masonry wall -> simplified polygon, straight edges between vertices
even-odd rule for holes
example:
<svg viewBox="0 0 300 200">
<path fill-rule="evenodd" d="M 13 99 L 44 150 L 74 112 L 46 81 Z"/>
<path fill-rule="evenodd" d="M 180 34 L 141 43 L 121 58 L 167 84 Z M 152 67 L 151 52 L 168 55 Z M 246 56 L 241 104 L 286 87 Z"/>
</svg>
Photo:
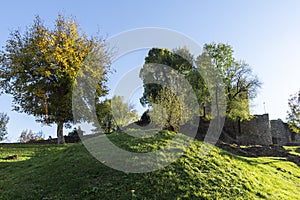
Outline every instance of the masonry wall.
<svg viewBox="0 0 300 200">
<path fill-rule="evenodd" d="M 242 145 L 270 145 L 274 144 L 283 145 L 300 145 L 300 134 L 293 133 L 288 126 L 286 122 L 285 124 L 281 119 L 269 121 L 269 117 L 268 113 L 263 115 L 255 115 L 254 118 L 248 121 L 244 121 L 239 124 L 237 121 L 233 121 L 229 119 L 226 119 L 221 137 L 222 141 L 230 143 L 236 143 Z"/>
<path fill-rule="evenodd" d="M 285 123 L 280 119 L 277 120 L 271 120 L 271 131 L 273 144 L 286 145 L 290 143 L 292 143 L 292 137 L 291 139 L 292 133 L 289 128 L 287 124 Z"/>
<path fill-rule="evenodd" d="M 299 145 L 300 145 L 300 134 L 294 133 L 292 133 L 293 137 L 292 135 L 292 143 Z"/>
<path fill-rule="evenodd" d="M 272 142 L 271 127 L 268 114 L 263 114 L 265 115 L 256 115 L 250 120 L 245 121 L 241 122 L 240 127 L 240 131 L 241 131 L 237 136 L 236 138 L 238 143 L 242 145 L 269 145 L 273 144 Z"/>
</svg>

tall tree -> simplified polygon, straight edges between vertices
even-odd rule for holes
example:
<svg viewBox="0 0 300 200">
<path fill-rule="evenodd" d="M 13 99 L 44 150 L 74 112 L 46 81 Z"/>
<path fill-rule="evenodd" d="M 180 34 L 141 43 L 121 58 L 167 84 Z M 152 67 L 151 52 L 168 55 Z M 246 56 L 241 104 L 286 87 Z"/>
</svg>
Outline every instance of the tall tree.
<svg viewBox="0 0 300 200">
<path fill-rule="evenodd" d="M 193 101 L 193 98 L 187 98 L 195 88 L 189 84 L 189 79 L 191 80 L 195 78 L 197 74 L 195 72 L 193 68 L 193 57 L 187 48 L 181 48 L 171 51 L 167 49 L 161 49 L 153 48 L 148 53 L 148 55 L 145 59 L 145 63 L 140 72 L 140 76 L 144 83 L 144 92 L 141 101 L 142 105 L 147 105 L 153 110 L 149 113 L 153 122 L 160 125 L 165 129 L 176 131 L 178 131 L 180 124 L 187 122 L 189 118 L 192 118 L 195 110 L 191 111 L 184 108 L 196 108 Z M 185 109 L 184 114 L 182 111 Z"/>
<path fill-rule="evenodd" d="M 107 79 L 106 75 L 109 71 L 109 56 L 103 41 L 96 37 L 89 38 L 83 33 L 79 31 L 77 22 L 71 18 L 67 18 L 59 14 L 53 29 L 46 27 L 38 16 L 35 19 L 33 25 L 27 28 L 26 32 L 23 34 L 18 30 L 11 32 L 11 36 L 4 49 L 0 54 L 0 87 L 7 93 L 13 95 L 14 110 L 35 116 L 37 121 L 46 124 L 57 123 L 57 131 L 58 143 L 64 143 L 63 131 L 63 127 L 69 125 L 73 122 L 72 107 L 72 88 L 76 81 L 76 76 L 83 76 L 83 72 L 99 79 L 97 91 L 97 96 L 102 96 L 107 94 L 107 90 L 105 86 Z M 95 62 L 102 63 L 96 71 L 91 66 Z M 89 54 L 92 54 L 93 59 L 85 60 Z"/>
<path fill-rule="evenodd" d="M 188 73 L 192 70 L 192 65 L 189 61 L 194 59 L 187 49 L 179 49 L 172 51 L 165 49 L 152 48 L 148 53 L 147 57 L 145 59 L 145 63 L 143 67 L 140 72 L 140 78 L 145 82 L 153 82 L 150 84 L 144 84 L 144 91 L 143 95 L 140 100 L 142 105 L 146 105 L 150 103 L 149 98 L 151 95 L 152 100 L 155 101 L 157 94 L 164 88 L 158 84 L 153 84 L 156 82 L 163 82 L 167 85 L 172 85 L 174 81 L 170 76 L 169 72 L 170 72 L 169 68 L 176 70 L 180 74 L 184 75 Z M 159 67 L 155 68 L 153 67 L 149 67 L 148 64 L 159 64 Z M 178 84 L 180 83 L 175 83 Z"/>
<path fill-rule="evenodd" d="M 296 133 L 300 133 L 300 89 L 299 92 L 293 95 L 292 94 L 290 98 L 288 101 L 289 108 L 287 118 L 288 124 L 292 131 L 293 131 Z"/>
<path fill-rule="evenodd" d="M 258 76 L 253 75 L 252 70 L 249 65 L 242 61 L 236 61 L 233 55 L 233 50 L 231 46 L 226 44 L 219 43 L 219 44 L 212 43 L 204 45 L 204 50 L 203 54 L 207 55 L 211 60 L 211 66 L 215 69 L 216 73 L 220 76 L 221 82 L 215 85 L 215 98 L 218 98 L 218 93 L 220 88 L 223 87 L 225 91 L 227 105 L 226 110 L 227 117 L 234 120 L 244 120 L 250 118 L 249 104 L 249 100 L 253 99 L 257 95 L 257 90 L 261 85 L 261 83 L 257 77 Z"/>
<path fill-rule="evenodd" d="M 149 51 L 148 55 L 145 59 L 145 64 L 141 70 L 140 75 L 141 79 L 150 84 L 144 84 L 144 93 L 141 102 L 143 105 L 147 104 L 151 106 L 151 103 L 156 103 L 156 97 L 160 97 L 160 104 L 162 95 L 158 94 L 163 91 L 163 86 L 158 84 L 152 84 L 157 81 L 162 82 L 166 85 L 171 85 L 182 84 L 177 80 L 169 77 L 175 74 L 167 74 L 168 68 L 172 68 L 179 74 L 183 75 L 192 87 L 197 97 L 198 103 L 204 109 L 205 105 L 214 102 L 218 116 L 220 116 L 226 106 L 226 113 L 228 118 L 239 121 L 241 120 L 250 119 L 249 101 L 256 96 L 257 90 L 260 87 L 261 83 L 257 77 L 253 75 L 252 70 L 249 65 L 242 61 L 236 61 L 233 55 L 233 48 L 229 45 L 220 43 L 218 44 L 213 43 L 204 45 L 203 53 L 197 57 L 195 66 L 193 65 L 194 61 L 193 57 L 186 48 L 171 51 L 164 49 L 158 49 L 154 48 Z M 149 67 L 151 63 L 162 64 L 155 68 Z M 205 109 L 198 114 L 205 114 Z M 220 103 L 225 101 L 227 106 Z M 225 89 L 225 96 L 222 94 Z M 151 102 L 149 100 L 151 96 Z"/>
<path fill-rule="evenodd" d="M 0 141 L 4 140 L 6 135 L 8 134 L 7 131 L 7 125 L 9 120 L 9 116 L 8 118 L 7 114 L 3 113 L 0 113 Z"/>
</svg>

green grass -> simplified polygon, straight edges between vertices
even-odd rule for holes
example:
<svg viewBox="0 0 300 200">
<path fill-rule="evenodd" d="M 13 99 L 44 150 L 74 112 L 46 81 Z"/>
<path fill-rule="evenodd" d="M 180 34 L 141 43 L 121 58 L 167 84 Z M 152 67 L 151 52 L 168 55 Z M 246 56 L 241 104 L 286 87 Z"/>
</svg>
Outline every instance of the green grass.
<svg viewBox="0 0 300 200">
<path fill-rule="evenodd" d="M 300 146 L 285 146 L 284 148 L 289 151 L 289 153 L 300 156 Z"/>
<path fill-rule="evenodd" d="M 193 142 L 187 150 L 181 144 L 180 140 L 184 141 L 189 140 L 184 136 L 180 136 L 180 139 L 171 148 L 185 149 L 186 153 L 174 162 L 166 167 L 154 172 L 134 174 L 114 170 L 101 163 L 90 154 L 81 143 L 62 145 L 42 145 L 20 144 L 0 145 L 0 159 L 9 155 L 18 154 L 19 160 L 14 161 L 0 160 L 0 199 L 119 199 L 226 199 L 298 199 L 300 195 L 300 169 L 297 165 L 282 158 L 263 157 L 257 158 L 248 158 L 234 155 L 220 149 L 198 141 Z M 108 135 L 109 139 L 119 147 L 136 152 L 146 152 L 154 149 L 158 149 L 172 141 L 174 133 L 164 132 L 151 138 L 137 139 L 123 133 Z M 207 155 L 201 156 L 201 147 L 212 148 Z M 296 153 L 298 148 L 288 147 Z M 165 159 L 169 159 L 168 156 L 161 156 Z"/>
</svg>

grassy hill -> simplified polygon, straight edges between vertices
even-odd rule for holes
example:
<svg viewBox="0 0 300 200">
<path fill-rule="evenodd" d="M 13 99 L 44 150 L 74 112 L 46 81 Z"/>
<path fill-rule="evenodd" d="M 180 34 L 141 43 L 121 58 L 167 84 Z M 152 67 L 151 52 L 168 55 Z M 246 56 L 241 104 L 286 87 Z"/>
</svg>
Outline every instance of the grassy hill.
<svg viewBox="0 0 300 200">
<path fill-rule="evenodd" d="M 195 140 L 186 153 L 175 162 L 162 169 L 153 172 L 136 174 L 126 173 L 112 169 L 102 164 L 87 152 L 82 143 L 61 145 L 15 144 L 0 144 L 0 158 L 4 158 L 9 155 L 18 154 L 19 160 L 8 160 L 0 159 L 0 199 L 84 199 L 214 199 L 300 199 L 300 167 L 284 158 L 278 157 L 265 157 L 251 158 L 238 156 Z M 140 152 L 144 152 L 154 149 L 158 149 L 162 145 L 168 143 L 174 137 L 174 133 L 164 132 L 149 139 L 137 139 L 122 133 L 108 135 L 110 140 L 125 149 Z M 206 156 L 199 156 L 203 145 L 213 148 Z M 299 156 L 299 148 L 294 147 L 289 149 Z M 179 142 L 174 148 L 182 148 Z M 182 140 L 186 140 L 185 136 L 181 136 Z"/>
</svg>

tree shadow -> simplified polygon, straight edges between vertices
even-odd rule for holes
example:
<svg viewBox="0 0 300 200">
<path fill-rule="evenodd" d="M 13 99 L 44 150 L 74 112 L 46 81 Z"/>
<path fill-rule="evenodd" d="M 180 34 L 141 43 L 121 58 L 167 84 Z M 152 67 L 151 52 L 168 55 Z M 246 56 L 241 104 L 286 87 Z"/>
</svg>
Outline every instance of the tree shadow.
<svg viewBox="0 0 300 200">
<path fill-rule="evenodd" d="M 295 152 L 300 153 L 300 148 L 299 146 L 296 150 L 295 148 Z"/>
<path fill-rule="evenodd" d="M 276 162 L 281 161 L 279 160 L 289 161 L 294 163 L 300 167 L 300 156 L 298 155 L 292 154 L 291 155 L 290 150 L 286 150 L 284 147 L 276 145 L 262 146 L 240 146 L 236 144 L 230 144 L 218 142 L 216 145 L 218 147 L 235 155 L 238 155 L 237 159 L 239 159 L 250 164 L 267 164 L 271 162 Z M 257 161 L 249 160 L 241 157 L 239 156 L 247 157 L 251 157 L 255 158 L 262 157 L 277 157 L 278 161 L 272 161 L 264 163 Z M 300 147 L 296 149 L 296 152 L 300 152 Z"/>
</svg>

